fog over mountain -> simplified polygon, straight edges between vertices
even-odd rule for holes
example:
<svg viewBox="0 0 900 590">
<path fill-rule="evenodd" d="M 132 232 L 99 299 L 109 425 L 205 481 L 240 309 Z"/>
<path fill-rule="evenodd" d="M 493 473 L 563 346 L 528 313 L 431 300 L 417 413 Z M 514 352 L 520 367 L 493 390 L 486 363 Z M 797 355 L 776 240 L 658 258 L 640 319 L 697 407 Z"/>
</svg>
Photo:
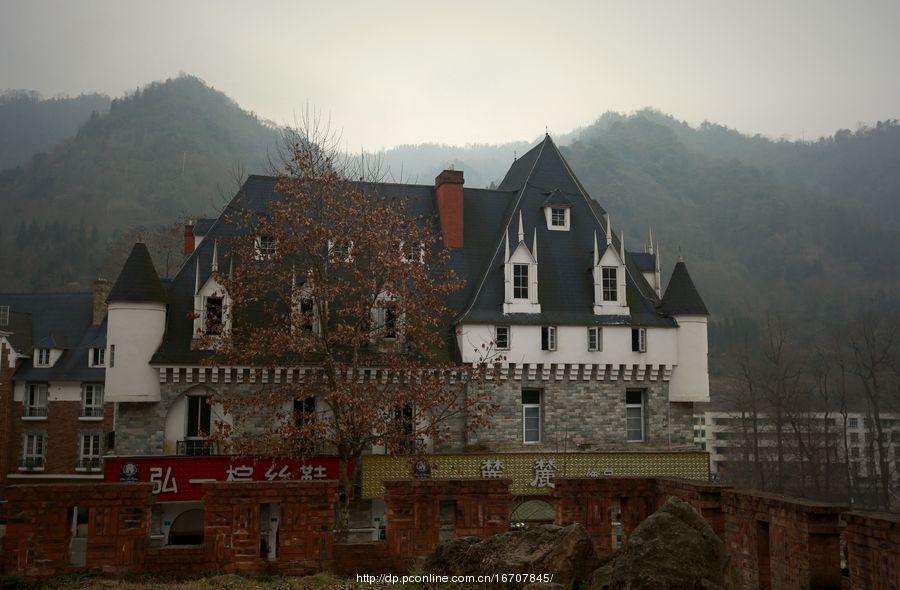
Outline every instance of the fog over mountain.
<svg viewBox="0 0 900 590">
<path fill-rule="evenodd" d="M 685 258 L 712 312 L 712 338 L 726 344 L 772 309 L 812 322 L 852 313 L 861 306 L 896 306 L 900 259 L 900 128 L 895 121 L 884 121 L 813 142 L 786 141 L 746 135 L 712 122 L 694 127 L 658 111 L 644 110 L 629 114 L 606 112 L 592 124 L 555 138 L 587 190 L 611 214 L 614 231 L 624 231 L 628 249 L 641 250 L 650 227 L 661 245 L 665 276 L 679 254 Z M 151 227 L 174 223 L 181 215 L 214 215 L 236 188 L 235 173 L 266 173 L 280 137 L 279 130 L 195 77 L 184 76 L 152 84 L 104 106 L 106 98 L 92 95 L 60 103 L 28 99 L 32 125 L 15 125 L 16 140 L 0 144 L 6 166 L 0 175 L 0 204 L 7 222 L 0 231 L 0 281 L 5 289 L 59 290 L 76 281 L 83 289 L 98 273 L 109 272 L 108 245 L 131 226 Z M 467 186 L 486 186 L 499 181 L 517 154 L 523 154 L 539 137 L 497 145 L 448 146 L 432 143 L 399 146 L 379 153 L 389 180 L 430 184 L 439 171 L 451 166 L 465 172 Z M 16 118 L 4 115 L 23 105 L 9 100 L 0 104 L 1 137 Z"/>
</svg>

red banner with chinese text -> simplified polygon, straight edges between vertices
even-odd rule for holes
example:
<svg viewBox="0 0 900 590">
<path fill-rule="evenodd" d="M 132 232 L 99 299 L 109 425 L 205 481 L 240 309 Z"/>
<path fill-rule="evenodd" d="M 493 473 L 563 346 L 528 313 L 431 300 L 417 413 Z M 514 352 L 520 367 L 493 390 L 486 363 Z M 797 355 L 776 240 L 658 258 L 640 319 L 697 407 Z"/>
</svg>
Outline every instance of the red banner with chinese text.
<svg viewBox="0 0 900 590">
<path fill-rule="evenodd" d="M 199 500 L 203 495 L 203 483 L 215 481 L 280 481 L 284 480 L 307 481 L 338 479 L 339 471 L 339 459 L 333 456 L 315 456 L 302 459 L 288 459 L 256 457 L 205 456 L 144 456 L 140 457 L 108 458 L 104 461 L 105 482 L 142 482 L 154 484 L 153 493 L 158 502 L 165 502 Z M 348 476 L 352 476 L 352 463 L 348 467 Z"/>
</svg>

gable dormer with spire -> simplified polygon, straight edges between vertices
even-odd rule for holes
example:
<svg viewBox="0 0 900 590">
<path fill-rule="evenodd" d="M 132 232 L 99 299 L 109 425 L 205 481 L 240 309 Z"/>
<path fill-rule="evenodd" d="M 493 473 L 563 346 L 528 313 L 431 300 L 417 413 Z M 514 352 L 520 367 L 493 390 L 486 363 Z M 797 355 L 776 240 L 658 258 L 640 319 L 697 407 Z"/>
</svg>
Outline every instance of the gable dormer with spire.
<svg viewBox="0 0 900 590">
<path fill-rule="evenodd" d="M 205 336 L 214 337 L 230 329 L 230 300 L 227 292 L 218 280 L 220 263 L 219 242 L 214 240 L 209 272 L 205 281 L 201 281 L 201 261 L 198 256 L 195 260 L 194 302 L 194 321 L 193 332 L 196 340 Z"/>
<path fill-rule="evenodd" d="M 598 245 L 597 234 L 594 232 L 594 243 L 592 272 L 594 283 L 594 301 L 593 310 L 595 315 L 618 315 L 625 316 L 630 314 L 627 299 L 626 283 L 627 271 L 625 263 L 626 255 L 624 247 L 624 235 L 620 237 L 618 250 L 614 244 L 609 215 L 606 215 L 605 243 L 601 249 Z"/>
<path fill-rule="evenodd" d="M 531 250 L 526 244 L 521 211 L 518 218 L 518 228 L 515 248 L 511 252 L 508 228 L 505 233 L 504 268 L 505 299 L 503 306 L 503 314 L 524 313 L 540 313 L 541 308 L 538 296 L 538 265 L 537 228 L 534 229 Z"/>
</svg>

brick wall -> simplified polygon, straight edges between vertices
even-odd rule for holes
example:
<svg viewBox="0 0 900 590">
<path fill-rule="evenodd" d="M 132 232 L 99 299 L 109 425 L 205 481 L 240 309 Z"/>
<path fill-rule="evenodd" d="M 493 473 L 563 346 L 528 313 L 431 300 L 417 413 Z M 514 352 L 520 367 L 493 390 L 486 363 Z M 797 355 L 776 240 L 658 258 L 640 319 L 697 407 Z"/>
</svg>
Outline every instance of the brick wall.
<svg viewBox="0 0 900 590">
<path fill-rule="evenodd" d="M 337 481 L 279 481 L 275 482 L 204 483 L 204 497 L 205 517 L 204 542 L 207 560 L 225 572 L 256 573 L 269 570 L 296 575 L 311 573 L 328 567 L 333 559 L 333 533 L 338 487 Z M 280 514 L 278 533 L 278 557 L 273 561 L 260 557 L 260 511 L 263 504 L 277 504 Z"/>
<path fill-rule="evenodd" d="M 841 589 L 840 555 L 839 543 L 840 531 L 840 516 L 845 507 L 768 494 L 742 491 L 724 490 L 722 494 L 723 511 L 725 515 L 725 540 L 734 567 L 739 573 L 741 588 L 752 589 L 760 588 Z"/>
<path fill-rule="evenodd" d="M 420 562 L 432 552 L 439 542 L 441 522 L 441 501 L 455 501 L 455 513 L 452 526 L 455 536 L 473 536 L 484 537 L 508 531 L 511 499 L 509 491 L 511 480 L 419 480 L 415 481 L 386 481 L 384 498 L 387 511 L 387 540 L 389 552 L 399 564 Z"/>
<path fill-rule="evenodd" d="M 80 457 L 80 433 L 90 431 L 102 433 L 102 441 L 105 445 L 105 434 L 114 430 L 114 403 L 105 403 L 103 420 L 79 420 L 81 413 L 81 401 L 49 401 L 46 420 L 23 420 L 24 406 L 22 402 L 12 403 L 12 418 L 10 444 L 10 460 L 11 472 L 16 472 L 20 464 L 22 448 L 22 434 L 27 431 L 41 431 L 46 433 L 47 437 L 46 457 L 43 475 L 55 474 L 70 475 L 83 473 L 76 470 L 77 463 Z M 34 483 L 41 483 L 38 479 Z"/>
<path fill-rule="evenodd" d="M 851 512 L 843 515 L 846 526 L 844 531 L 849 559 L 851 589 L 892 590 L 898 588 L 900 577 L 900 515 L 857 512 Z"/>
<path fill-rule="evenodd" d="M 143 566 L 150 529 L 150 508 L 153 502 L 150 484 L 61 484 L 52 486 L 42 485 L 17 485 L 8 487 L 7 527 L 4 556 L 4 565 L 8 573 L 24 575 L 54 575 L 85 568 L 106 573 L 122 573 L 140 570 Z M 85 567 L 70 564 L 73 510 L 75 506 L 87 508 L 88 512 Z"/>
<path fill-rule="evenodd" d="M 10 348 L 0 341 L 0 499 L 3 498 L 3 488 L 6 483 L 8 473 L 12 464 L 13 441 L 12 426 L 13 392 L 12 375 L 15 369 L 9 365 Z"/>
<path fill-rule="evenodd" d="M 713 529 L 719 536 L 724 538 L 725 528 L 725 517 L 722 504 L 722 492 L 730 488 L 726 485 L 692 480 L 678 479 L 658 479 L 657 484 L 657 508 L 662 506 L 670 497 L 675 496 L 689 503 L 709 522 Z"/>
</svg>

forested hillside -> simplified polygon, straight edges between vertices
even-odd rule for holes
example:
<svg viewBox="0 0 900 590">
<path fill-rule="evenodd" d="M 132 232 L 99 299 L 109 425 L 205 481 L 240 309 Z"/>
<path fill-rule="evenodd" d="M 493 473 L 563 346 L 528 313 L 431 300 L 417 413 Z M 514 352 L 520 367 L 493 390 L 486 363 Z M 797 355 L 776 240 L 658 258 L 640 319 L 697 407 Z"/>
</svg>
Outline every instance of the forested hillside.
<svg viewBox="0 0 900 590">
<path fill-rule="evenodd" d="M 185 76 L 154 84 L 112 102 L 108 114 L 91 116 L 71 138 L 45 155 L 33 158 L 27 165 L 0 172 L 0 199 L 5 221 L 0 238 L 0 283 L 3 289 L 57 289 L 70 282 L 84 283 L 101 271 L 101 259 L 115 233 L 136 226 L 152 227 L 169 223 L 186 214 L 213 214 L 235 190 L 235 171 L 260 172 L 267 170 L 267 158 L 277 143 L 278 131 L 195 77 Z M 82 247 L 74 246 L 71 236 L 96 236 L 97 240 L 77 241 Z M 58 272 L 46 272 L 49 267 L 59 268 Z"/>
<path fill-rule="evenodd" d="M 900 272 L 900 127 L 892 120 L 813 142 L 774 141 L 709 123 L 694 127 L 651 109 L 627 116 L 607 112 L 592 125 L 558 138 L 569 161 L 589 192 L 611 213 L 614 230 L 624 232 L 629 249 L 641 250 L 650 227 L 661 245 L 665 276 L 681 253 L 713 313 L 713 350 L 721 350 L 758 326 L 763 315 L 773 310 L 812 328 L 827 320 L 839 320 L 865 307 L 897 307 Z M 167 226 L 168 235 L 175 235 L 170 225 L 184 214 L 212 215 L 235 190 L 235 168 L 247 173 L 266 173 L 280 132 L 197 79 L 185 76 L 147 87 L 112 103 L 108 114 L 93 115 L 69 139 L 47 153 L 0 174 L 0 201 L 6 222 L 0 228 L 0 289 L 58 290 L 75 281 L 83 288 L 95 275 L 112 273 L 121 250 L 115 237 L 142 235 L 135 227 Z M 391 179 L 428 184 L 441 169 L 451 166 L 465 171 L 467 186 L 487 186 L 501 179 L 516 153 L 523 154 L 534 142 L 514 142 L 502 145 L 444 146 L 436 144 L 397 147 L 379 154 Z"/>
<path fill-rule="evenodd" d="M 100 94 L 87 94 L 76 97 L 62 97 L 45 99 L 38 93 L 31 91 L 0 91 L 0 171 L 24 164 L 35 155 L 50 150 L 66 139 L 72 137 L 80 126 L 89 119 L 92 113 L 104 114 L 109 110 L 110 98 Z"/>
</svg>

